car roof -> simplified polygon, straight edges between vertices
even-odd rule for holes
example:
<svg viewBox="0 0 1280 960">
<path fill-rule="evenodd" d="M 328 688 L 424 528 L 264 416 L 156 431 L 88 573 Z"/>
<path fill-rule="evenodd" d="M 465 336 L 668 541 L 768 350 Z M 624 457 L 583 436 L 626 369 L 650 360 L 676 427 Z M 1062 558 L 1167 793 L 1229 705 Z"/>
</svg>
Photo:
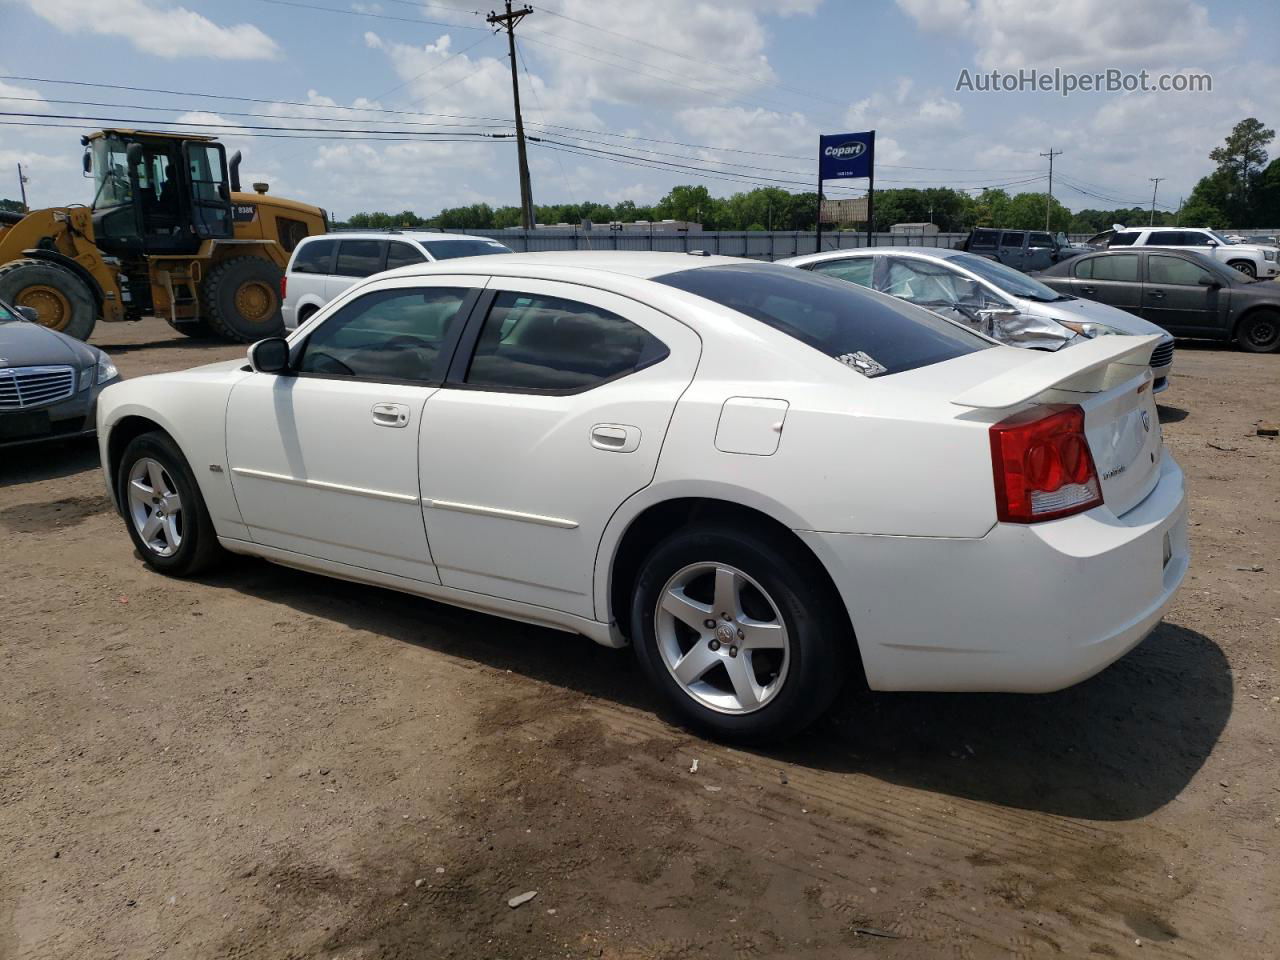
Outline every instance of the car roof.
<svg viewBox="0 0 1280 960">
<path fill-rule="evenodd" d="M 419 242 L 436 242 L 444 240 L 469 240 L 502 242 L 496 238 L 438 231 L 418 230 L 343 230 L 309 236 L 300 241 L 299 245 L 321 239 L 388 239 L 411 240 Z"/>
<path fill-rule="evenodd" d="M 870 256 L 886 253 L 932 257 L 940 259 L 953 259 L 967 252 L 946 247 L 898 245 L 882 246 L 850 248 L 802 255 L 783 259 L 777 262 L 789 264 L 811 263 L 857 256 Z"/>
<path fill-rule="evenodd" d="M 512 275 L 541 275 L 553 272 L 558 275 L 587 271 L 611 274 L 640 279 L 649 279 L 689 269 L 711 266 L 740 266 L 754 264 L 764 267 L 773 266 L 760 261 L 728 256 L 704 256 L 696 253 L 633 251 L 585 251 L 578 250 L 507 254 L 497 257 L 464 257 L 433 263 L 415 264 L 389 271 L 377 276 L 407 276 L 446 273 L 466 273 Z"/>
</svg>

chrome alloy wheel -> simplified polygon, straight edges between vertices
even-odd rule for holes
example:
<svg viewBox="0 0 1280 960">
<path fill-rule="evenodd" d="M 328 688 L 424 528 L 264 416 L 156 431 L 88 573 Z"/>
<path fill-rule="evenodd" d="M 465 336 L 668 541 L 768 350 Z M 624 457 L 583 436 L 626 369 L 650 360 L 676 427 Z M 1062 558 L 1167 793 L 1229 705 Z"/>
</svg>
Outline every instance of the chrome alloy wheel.
<svg viewBox="0 0 1280 960">
<path fill-rule="evenodd" d="M 141 458 L 133 464 L 129 472 L 128 495 L 128 506 L 130 517 L 141 539 L 148 549 L 158 556 L 170 557 L 179 549 L 183 534 L 183 511 L 181 499 L 170 474 L 158 461 L 150 458 Z"/>
<path fill-rule="evenodd" d="M 686 566 L 670 578 L 661 593 L 655 613 L 656 646 L 665 665 L 683 691 L 702 706 L 724 714 L 749 714 L 762 708 L 776 696 L 785 682 L 790 656 L 790 640 L 777 605 L 756 581 L 734 566 L 706 562 Z"/>
</svg>

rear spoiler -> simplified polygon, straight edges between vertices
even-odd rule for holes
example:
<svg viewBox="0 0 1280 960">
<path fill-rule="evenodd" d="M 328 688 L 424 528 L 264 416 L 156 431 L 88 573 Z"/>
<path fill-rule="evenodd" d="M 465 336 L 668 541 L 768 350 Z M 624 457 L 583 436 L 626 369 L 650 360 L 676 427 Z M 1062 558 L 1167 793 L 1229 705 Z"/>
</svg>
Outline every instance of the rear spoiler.
<svg viewBox="0 0 1280 960">
<path fill-rule="evenodd" d="M 1051 389 L 1096 392 L 1116 383 L 1131 379 L 1149 367 L 1152 352 L 1162 338 L 1158 335 L 1137 336 L 1109 335 L 1064 348 L 1052 353 L 1030 350 L 1027 362 L 974 387 L 952 399 L 952 403 L 961 406 L 988 409 L 1005 409 L 1025 402 Z"/>
</svg>

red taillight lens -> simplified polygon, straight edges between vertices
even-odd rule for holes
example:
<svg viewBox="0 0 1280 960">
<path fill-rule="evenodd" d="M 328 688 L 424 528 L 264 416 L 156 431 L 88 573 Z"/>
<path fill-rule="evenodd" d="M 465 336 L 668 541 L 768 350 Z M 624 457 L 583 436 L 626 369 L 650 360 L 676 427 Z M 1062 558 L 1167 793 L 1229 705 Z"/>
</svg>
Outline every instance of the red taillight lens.
<svg viewBox="0 0 1280 960">
<path fill-rule="evenodd" d="M 280 295 L 282 302 L 285 298 L 287 289 L 287 275 L 282 275 L 280 282 Z"/>
<path fill-rule="evenodd" d="M 1084 412 L 1079 406 L 1041 407 L 990 427 L 990 438 L 998 519 L 1003 522 L 1028 523 L 1058 518 L 1085 511 L 1102 503 L 1100 483 L 1084 431 Z"/>
</svg>

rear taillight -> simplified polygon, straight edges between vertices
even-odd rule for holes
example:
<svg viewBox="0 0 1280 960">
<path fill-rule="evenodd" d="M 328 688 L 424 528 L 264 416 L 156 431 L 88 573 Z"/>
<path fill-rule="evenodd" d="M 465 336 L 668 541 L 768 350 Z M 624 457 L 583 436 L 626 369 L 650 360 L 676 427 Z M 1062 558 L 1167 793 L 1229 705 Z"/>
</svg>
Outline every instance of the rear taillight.
<svg viewBox="0 0 1280 960">
<path fill-rule="evenodd" d="M 282 302 L 285 298 L 287 289 L 287 275 L 282 275 L 280 281 L 280 295 Z"/>
<path fill-rule="evenodd" d="M 1064 517 L 1090 509 L 1102 503 L 1100 483 L 1084 431 L 1084 412 L 1079 406 L 1050 406 L 1036 409 L 993 425 L 990 429 L 990 438 L 998 519 L 1003 522 L 1028 523 Z"/>
</svg>

